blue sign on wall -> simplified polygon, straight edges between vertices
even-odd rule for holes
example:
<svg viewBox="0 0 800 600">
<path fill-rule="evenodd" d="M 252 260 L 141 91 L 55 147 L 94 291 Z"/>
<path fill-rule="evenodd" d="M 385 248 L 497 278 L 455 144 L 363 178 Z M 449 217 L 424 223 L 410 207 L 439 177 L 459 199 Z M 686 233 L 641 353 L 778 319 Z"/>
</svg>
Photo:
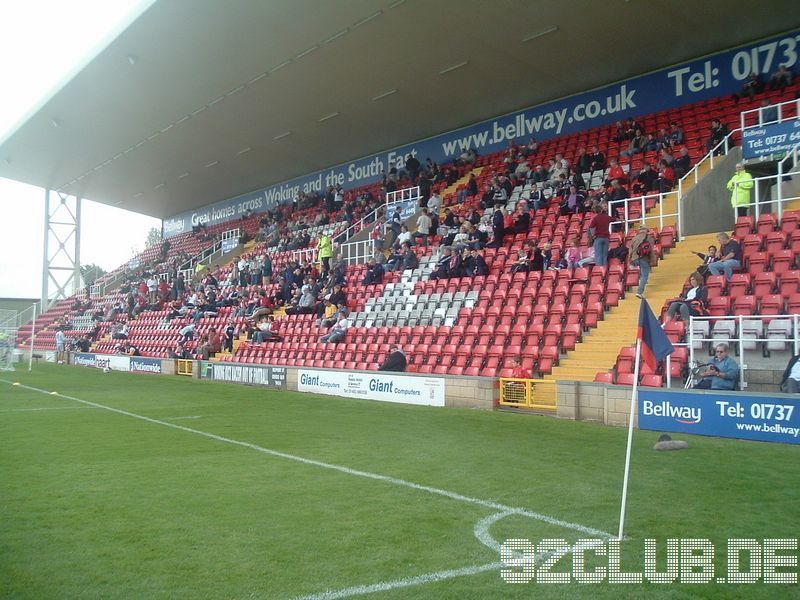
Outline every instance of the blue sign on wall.
<svg viewBox="0 0 800 600">
<path fill-rule="evenodd" d="M 604 125 L 631 116 L 648 114 L 714 97 L 727 95 L 739 90 L 752 71 L 766 77 L 782 65 L 792 69 L 797 65 L 800 48 L 800 29 L 789 33 L 735 49 L 726 51 L 586 92 L 499 117 L 316 172 L 193 211 L 179 214 L 164 221 L 163 232 L 166 237 L 186 232 L 199 223 L 216 224 L 241 217 L 247 210 L 266 211 L 279 203 L 290 202 L 300 191 L 309 192 L 337 184 L 352 188 L 378 181 L 382 173 L 393 167 L 402 168 L 408 156 L 415 156 L 422 162 L 429 157 L 439 163 L 449 162 L 470 148 L 481 154 L 490 154 L 502 149 L 511 141 L 521 142 L 535 136 L 539 141 Z M 733 129 L 736 123 L 727 123 Z"/>
<path fill-rule="evenodd" d="M 770 396 L 753 394 L 689 392 L 678 392 L 647 390 L 640 389 L 638 401 L 638 419 L 639 429 L 676 432 L 741 439 L 794 444 L 800 444 L 800 403 L 797 396 L 785 395 Z"/>
<path fill-rule="evenodd" d="M 800 119 L 791 120 L 743 130 L 743 157 L 751 158 L 776 154 L 782 154 L 790 150 L 800 142 Z"/>
</svg>

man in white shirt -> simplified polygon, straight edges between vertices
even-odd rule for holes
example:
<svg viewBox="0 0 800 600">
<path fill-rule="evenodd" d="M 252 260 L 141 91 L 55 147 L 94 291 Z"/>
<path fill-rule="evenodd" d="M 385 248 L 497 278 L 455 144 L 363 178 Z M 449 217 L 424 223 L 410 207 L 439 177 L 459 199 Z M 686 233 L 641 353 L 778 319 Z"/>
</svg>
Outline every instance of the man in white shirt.
<svg viewBox="0 0 800 600">
<path fill-rule="evenodd" d="M 796 394 L 800 393 L 800 354 L 792 357 L 789 362 L 784 372 L 780 389 L 784 392 L 789 393 Z"/>
<path fill-rule="evenodd" d="M 58 329 L 55 338 L 56 342 L 57 360 L 57 364 L 64 364 L 65 350 L 65 337 L 64 333 L 62 329 Z"/>
<path fill-rule="evenodd" d="M 346 331 L 350 325 L 344 314 L 341 314 L 338 321 L 328 333 L 320 337 L 320 341 L 326 343 L 337 343 L 345 338 Z"/>
</svg>

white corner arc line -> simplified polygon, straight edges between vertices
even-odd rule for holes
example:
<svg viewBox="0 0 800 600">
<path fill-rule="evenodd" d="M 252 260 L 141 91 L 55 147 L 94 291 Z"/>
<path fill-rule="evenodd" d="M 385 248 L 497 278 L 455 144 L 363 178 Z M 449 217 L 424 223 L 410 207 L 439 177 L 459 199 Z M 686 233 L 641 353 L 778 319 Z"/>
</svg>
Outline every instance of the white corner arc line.
<svg viewBox="0 0 800 600">
<path fill-rule="evenodd" d="M 388 591 L 401 588 L 432 583 L 458 577 L 473 575 L 493 570 L 499 570 L 502 565 L 499 561 L 487 564 L 471 566 L 457 569 L 445 570 L 417 576 L 372 584 L 352 587 L 334 591 L 327 591 L 300 597 L 296 600 L 337 600 L 354 596 Z"/>
<path fill-rule="evenodd" d="M 234 439 L 153 418 L 74 397 L 20 384 L 18 387 L 79 402 L 83 404 L 147 422 L 198 435 L 221 442 L 246 448 L 272 456 L 368 479 L 379 481 L 426 492 L 458 501 L 488 508 L 500 513 L 513 513 L 560 527 L 580 532 L 590 536 L 612 538 L 611 534 L 598 529 L 566 521 L 525 509 L 506 505 L 497 502 L 466 496 L 459 493 L 417 483 L 402 479 L 325 462 L 267 448 L 255 444 Z M 10 380 L 0 379 L 2 383 L 13 384 Z"/>
</svg>

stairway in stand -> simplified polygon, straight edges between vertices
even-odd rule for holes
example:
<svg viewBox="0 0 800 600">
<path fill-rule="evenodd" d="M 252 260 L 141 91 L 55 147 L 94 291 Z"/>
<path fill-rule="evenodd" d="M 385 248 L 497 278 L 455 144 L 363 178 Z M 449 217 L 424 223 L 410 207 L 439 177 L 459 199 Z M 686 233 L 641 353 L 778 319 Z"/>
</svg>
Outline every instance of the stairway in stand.
<svg viewBox="0 0 800 600">
<path fill-rule="evenodd" d="M 640 302 L 634 290 L 630 290 L 619 304 L 606 313 L 604 320 L 599 322 L 597 328 L 590 331 L 569 355 L 554 368 L 550 378 L 562 380 L 592 381 L 597 373 L 612 369 L 621 347 L 635 343 Z M 715 233 L 687 237 L 660 260 L 658 266 L 652 270 L 644 295 L 657 317 L 664 303 L 679 294 L 689 274 L 695 271 L 700 261 L 691 251 L 702 251 L 715 241 Z"/>
</svg>

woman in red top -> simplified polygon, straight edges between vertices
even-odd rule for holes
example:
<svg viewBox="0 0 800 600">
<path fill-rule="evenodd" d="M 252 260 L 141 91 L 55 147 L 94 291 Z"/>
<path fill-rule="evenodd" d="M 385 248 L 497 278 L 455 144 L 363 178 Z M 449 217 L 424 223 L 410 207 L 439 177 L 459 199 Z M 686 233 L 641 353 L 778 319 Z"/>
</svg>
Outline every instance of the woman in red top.
<svg viewBox="0 0 800 600">
<path fill-rule="evenodd" d="M 675 183 L 675 171 L 663 161 L 659 161 L 658 165 L 659 167 L 659 175 L 658 179 L 659 191 L 662 193 L 666 193 L 672 191 Z"/>
</svg>

